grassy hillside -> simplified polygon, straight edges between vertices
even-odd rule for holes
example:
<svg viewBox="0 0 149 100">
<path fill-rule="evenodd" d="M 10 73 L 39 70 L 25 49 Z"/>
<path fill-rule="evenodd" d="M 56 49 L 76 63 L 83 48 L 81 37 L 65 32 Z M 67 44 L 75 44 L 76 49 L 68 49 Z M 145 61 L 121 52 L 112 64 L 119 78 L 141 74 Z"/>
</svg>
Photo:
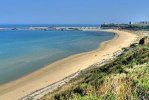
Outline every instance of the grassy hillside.
<svg viewBox="0 0 149 100">
<path fill-rule="evenodd" d="M 56 91 L 54 93 L 50 94 L 44 96 L 41 100 L 47 100 L 51 99 L 58 100 L 149 100 L 149 49 L 149 45 L 141 45 L 137 46 L 132 46 L 127 51 L 126 49 L 124 53 L 115 60 L 101 67 L 95 66 L 93 68 L 88 70 L 84 72 L 78 77 Z"/>
</svg>

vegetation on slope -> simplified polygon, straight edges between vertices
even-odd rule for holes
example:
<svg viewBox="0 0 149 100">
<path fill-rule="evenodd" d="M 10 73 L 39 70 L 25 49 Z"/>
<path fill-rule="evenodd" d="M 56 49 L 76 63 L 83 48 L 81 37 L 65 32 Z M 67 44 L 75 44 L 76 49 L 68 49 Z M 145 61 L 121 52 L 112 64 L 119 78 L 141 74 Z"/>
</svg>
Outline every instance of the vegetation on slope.
<svg viewBox="0 0 149 100">
<path fill-rule="evenodd" d="M 142 45 L 136 46 L 132 45 L 129 50 L 127 50 L 120 56 L 114 61 L 101 67 L 95 66 L 91 69 L 84 72 L 78 77 L 67 84 L 58 90 L 51 94 L 49 94 L 43 97 L 42 100 L 47 100 L 51 99 L 58 100 L 149 100 L 149 49 L 149 45 Z"/>
</svg>

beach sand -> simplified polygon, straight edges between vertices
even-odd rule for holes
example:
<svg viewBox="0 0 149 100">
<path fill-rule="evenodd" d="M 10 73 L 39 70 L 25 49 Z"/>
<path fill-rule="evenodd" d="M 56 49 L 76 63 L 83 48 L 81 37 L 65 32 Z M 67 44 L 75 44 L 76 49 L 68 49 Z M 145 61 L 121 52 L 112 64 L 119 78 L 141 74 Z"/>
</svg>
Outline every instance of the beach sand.
<svg viewBox="0 0 149 100">
<path fill-rule="evenodd" d="M 131 33 L 122 31 L 114 30 L 107 30 L 105 31 L 117 33 L 117 37 L 110 41 L 105 43 L 101 47 L 97 49 L 92 51 L 74 55 L 67 58 L 65 58 L 56 62 L 46 66 L 34 72 L 19 79 L 8 83 L 0 86 L 0 100 L 16 100 L 37 90 L 47 86 L 64 78 L 76 72 L 87 68 L 93 64 L 94 64 L 101 61 L 101 60 L 109 58 L 109 55 L 113 55 L 113 53 L 119 50 L 124 47 L 128 47 L 137 37 L 136 35 Z"/>
</svg>

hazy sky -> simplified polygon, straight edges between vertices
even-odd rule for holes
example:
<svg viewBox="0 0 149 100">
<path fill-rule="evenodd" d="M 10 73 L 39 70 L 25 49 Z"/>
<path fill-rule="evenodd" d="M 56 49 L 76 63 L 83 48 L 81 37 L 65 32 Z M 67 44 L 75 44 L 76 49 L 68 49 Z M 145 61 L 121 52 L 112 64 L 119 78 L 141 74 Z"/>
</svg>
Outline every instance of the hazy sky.
<svg viewBox="0 0 149 100">
<path fill-rule="evenodd" d="M 0 0 L 0 24 L 97 24 L 105 22 L 113 22 L 120 23 L 132 21 L 136 21 L 149 20 L 149 0 Z"/>
</svg>

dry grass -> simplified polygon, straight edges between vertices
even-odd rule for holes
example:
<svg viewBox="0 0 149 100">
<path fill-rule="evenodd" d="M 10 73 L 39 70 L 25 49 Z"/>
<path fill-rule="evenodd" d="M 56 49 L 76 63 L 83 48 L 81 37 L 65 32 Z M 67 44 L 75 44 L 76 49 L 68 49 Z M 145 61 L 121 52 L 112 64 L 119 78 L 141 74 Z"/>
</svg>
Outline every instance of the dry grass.
<svg viewBox="0 0 149 100">
<path fill-rule="evenodd" d="M 53 93 L 51 93 L 43 97 L 41 100 L 52 100 L 50 99 L 59 100 L 149 100 L 149 49 L 149 45 L 145 45 L 143 46 L 131 47 L 129 51 L 124 52 L 124 54 L 119 57 L 113 62 L 99 68 L 98 67 L 94 68 L 82 73 L 82 75 L 75 79 L 70 82 Z"/>
</svg>

